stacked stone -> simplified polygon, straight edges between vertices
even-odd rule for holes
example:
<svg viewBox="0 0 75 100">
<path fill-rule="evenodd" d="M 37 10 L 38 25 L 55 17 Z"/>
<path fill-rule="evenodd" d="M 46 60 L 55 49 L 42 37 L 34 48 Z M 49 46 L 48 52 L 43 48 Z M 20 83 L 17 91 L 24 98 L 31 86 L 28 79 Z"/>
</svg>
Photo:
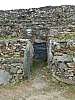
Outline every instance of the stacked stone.
<svg viewBox="0 0 75 100">
<path fill-rule="evenodd" d="M 24 55 L 24 53 L 26 49 L 27 48 L 28 48 L 27 44 L 28 46 L 28 40 L 22 39 L 16 39 L 18 40 L 14 40 L 8 41 L 9 40 L 5 41 L 7 40 L 3 41 L 5 40 L 0 41 L 0 70 L 3 70 L 9 73 L 10 75 L 9 83 L 10 82 L 14 82 L 22 80 L 25 78 L 24 67 L 27 67 L 25 66 L 24 65 L 24 60 L 25 62 L 24 57 L 25 56 L 27 55 Z M 31 64 L 30 61 L 29 63 Z"/>
<path fill-rule="evenodd" d="M 0 36 L 5 37 L 3 36 L 7 37 L 5 36 L 18 37 L 30 38 L 33 36 L 31 35 L 36 35 L 37 39 L 38 37 L 43 38 L 49 33 L 50 34 L 51 34 L 63 32 L 73 32 L 71 31 L 75 32 L 75 6 L 72 6 L 69 5 L 65 6 L 58 6 L 52 7 L 50 6 L 38 8 L 23 9 L 15 10 L 4 10 L 6 11 L 0 10 Z"/>
<path fill-rule="evenodd" d="M 64 41 L 63 41 L 59 43 L 57 42 L 54 43 L 53 41 L 53 45 L 51 41 L 49 44 L 48 57 L 48 64 L 50 68 L 52 75 L 58 79 L 59 80 L 69 84 L 75 84 L 75 62 L 74 57 L 75 59 L 74 53 L 75 51 L 74 50 L 75 46 L 73 44 L 72 46 L 68 48 L 67 44 L 69 44 Z M 52 58 L 52 51 L 54 51 L 53 58 Z M 55 46 L 54 47 L 54 48 L 51 47 Z M 74 52 L 73 53 L 73 54 L 70 53 Z M 50 61 L 51 58 L 53 59 L 51 60 Z M 72 48 L 73 46 L 73 50 Z"/>
</svg>

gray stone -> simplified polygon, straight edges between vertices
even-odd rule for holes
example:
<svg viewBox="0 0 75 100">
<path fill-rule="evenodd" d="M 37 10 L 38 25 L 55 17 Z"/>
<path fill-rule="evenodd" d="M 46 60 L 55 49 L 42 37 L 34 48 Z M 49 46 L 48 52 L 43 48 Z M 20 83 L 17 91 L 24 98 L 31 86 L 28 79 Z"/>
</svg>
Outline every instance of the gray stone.
<svg viewBox="0 0 75 100">
<path fill-rule="evenodd" d="M 13 74 L 17 73 L 17 71 L 18 69 L 13 67 L 13 65 L 10 70 L 10 73 L 14 73 Z"/>
<path fill-rule="evenodd" d="M 1 84 L 6 85 L 8 83 L 9 83 L 10 78 L 10 74 L 9 73 L 5 71 L 0 69 L 0 86 Z"/>
<path fill-rule="evenodd" d="M 24 72 L 22 71 L 24 70 L 20 69 L 17 71 L 17 74 L 20 74 Z"/>
</svg>

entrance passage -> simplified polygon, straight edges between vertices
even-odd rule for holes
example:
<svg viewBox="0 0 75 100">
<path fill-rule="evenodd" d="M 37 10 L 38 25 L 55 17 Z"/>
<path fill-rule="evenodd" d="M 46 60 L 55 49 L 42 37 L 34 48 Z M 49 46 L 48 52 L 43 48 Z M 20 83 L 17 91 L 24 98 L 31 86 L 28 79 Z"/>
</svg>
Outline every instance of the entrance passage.
<svg viewBox="0 0 75 100">
<path fill-rule="evenodd" d="M 47 60 L 47 49 L 46 42 L 43 42 L 39 43 L 35 42 L 33 45 L 34 49 L 34 59 L 41 60 Z"/>
</svg>

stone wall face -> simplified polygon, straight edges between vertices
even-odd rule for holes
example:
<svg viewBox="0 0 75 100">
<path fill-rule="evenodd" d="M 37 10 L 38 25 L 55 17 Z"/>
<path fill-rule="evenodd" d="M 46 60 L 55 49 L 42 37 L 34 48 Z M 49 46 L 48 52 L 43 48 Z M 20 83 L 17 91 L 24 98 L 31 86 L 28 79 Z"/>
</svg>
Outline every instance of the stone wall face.
<svg viewBox="0 0 75 100">
<path fill-rule="evenodd" d="M 48 37 L 46 36 L 51 35 L 55 35 L 59 33 L 71 32 L 75 32 L 75 6 L 72 6 L 69 5 L 65 6 L 56 6 L 54 7 L 50 6 L 38 8 L 24 9 L 8 10 L 2 11 L 4 10 L 0 10 L 0 40 L 3 40 L 1 41 L 0 42 L 0 69 L 2 69 L 4 71 L 9 72 L 11 76 L 10 78 L 11 78 L 10 82 L 15 82 L 13 81 L 23 79 L 25 72 L 28 71 L 27 73 L 28 73 L 30 69 L 27 70 L 27 66 L 29 66 L 29 64 L 24 62 L 28 60 L 26 56 L 25 58 L 26 51 L 24 51 L 28 49 L 28 50 L 32 52 L 28 52 L 28 55 L 32 55 L 28 57 L 30 57 L 31 60 L 33 55 L 33 50 L 30 50 L 31 46 L 30 46 L 29 50 L 27 47 L 27 42 L 26 42 L 19 40 L 14 41 L 14 39 L 20 38 L 24 39 L 22 38 L 32 39 L 34 43 L 35 41 L 35 40 L 39 39 L 43 40 L 47 40 Z M 52 71 L 58 73 L 61 75 L 62 75 L 63 68 L 55 67 L 56 64 L 57 66 L 58 62 L 60 67 L 61 63 L 60 61 L 54 61 L 55 59 L 53 58 L 57 56 L 53 56 L 57 53 L 57 54 L 60 52 L 55 52 L 54 45 L 52 46 L 48 45 L 50 46 L 48 49 L 48 64 L 51 66 L 53 66 L 52 69 L 54 68 L 55 71 Z M 11 41 L 5 41 L 7 38 L 13 40 Z M 71 64 L 67 64 L 63 66 L 68 66 Z M 70 76 L 70 80 L 74 78 L 75 77 L 71 77 Z M 60 45 L 58 45 L 58 48 L 60 48 Z M 72 63 L 72 61 L 68 62 L 71 63 Z M 26 68 L 23 66 L 26 65 Z M 73 76 L 74 76 L 74 73 L 72 73 Z M 62 51 L 62 55 L 64 54 Z M 30 63 L 32 62 L 30 59 Z M 55 70 L 58 69 L 59 71 Z M 63 44 L 62 47 L 64 47 Z M 54 64 L 54 65 L 51 64 L 55 63 Z M 62 71 L 59 70 L 62 69 Z M 65 75 L 68 73 L 64 74 Z M 64 45 L 66 45 L 65 43 Z M 63 77 L 65 77 L 64 75 Z M 68 77 L 69 80 L 69 76 Z M 60 72 L 62 73 L 59 73 Z"/>
<path fill-rule="evenodd" d="M 13 37 L 30 38 L 33 36 L 31 35 L 36 35 L 36 39 L 37 38 L 39 37 L 43 39 L 47 34 L 54 34 L 66 31 L 67 32 L 71 32 L 71 31 L 75 32 L 75 6 L 59 6 L 53 7 L 50 6 L 46 7 L 36 8 L 26 9 L 10 10 L 2 11 L 1 9 L 0 14 L 0 36 L 4 37 L 12 35 L 11 36 Z"/>
<path fill-rule="evenodd" d="M 10 76 L 9 82 L 14 82 L 22 80 L 25 78 L 25 72 L 24 71 L 26 66 L 24 66 L 24 60 L 25 62 L 24 57 L 27 55 L 23 53 L 27 51 L 26 50 L 27 48 L 31 48 L 26 46 L 29 45 L 27 41 L 29 40 L 26 41 L 25 39 L 18 39 L 13 41 L 12 40 L 10 41 L 0 41 L 0 70 L 3 70 L 9 73 L 10 75 Z M 32 60 L 30 58 L 30 57 L 32 54 L 29 55 L 28 59 Z M 31 62 L 28 62 L 30 65 L 31 67 Z M 30 51 L 28 52 L 30 53 Z"/>
<path fill-rule="evenodd" d="M 50 68 L 50 70 L 53 76 L 59 80 L 60 81 L 62 81 L 69 84 L 75 84 L 75 59 L 74 61 L 75 58 L 75 54 L 74 56 L 75 52 L 75 46 L 72 42 L 72 44 L 69 43 L 68 45 L 68 42 L 64 41 L 58 43 L 57 41 L 55 44 L 50 39 L 49 43 L 48 54 L 48 64 Z"/>
</svg>

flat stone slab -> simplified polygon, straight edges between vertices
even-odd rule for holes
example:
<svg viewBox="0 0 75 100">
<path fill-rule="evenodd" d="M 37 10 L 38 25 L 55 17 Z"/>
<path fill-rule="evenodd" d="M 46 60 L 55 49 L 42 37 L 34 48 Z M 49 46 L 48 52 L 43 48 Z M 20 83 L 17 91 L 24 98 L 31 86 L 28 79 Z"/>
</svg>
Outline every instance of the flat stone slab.
<svg viewBox="0 0 75 100">
<path fill-rule="evenodd" d="M 5 84 L 9 83 L 10 78 L 10 74 L 4 70 L 0 69 L 0 85 L 7 85 Z"/>
</svg>

